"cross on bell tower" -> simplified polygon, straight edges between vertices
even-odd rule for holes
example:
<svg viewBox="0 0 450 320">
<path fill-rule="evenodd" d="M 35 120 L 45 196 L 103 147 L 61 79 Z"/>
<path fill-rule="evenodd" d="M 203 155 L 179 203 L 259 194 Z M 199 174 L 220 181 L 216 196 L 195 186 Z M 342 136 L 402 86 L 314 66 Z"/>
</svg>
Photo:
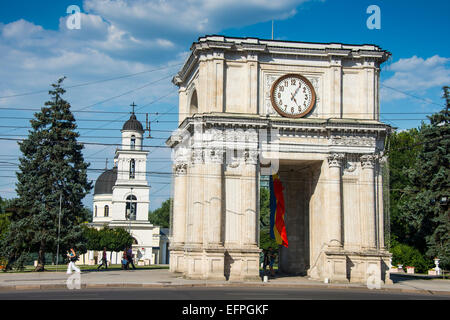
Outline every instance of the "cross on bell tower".
<svg viewBox="0 0 450 320">
<path fill-rule="evenodd" d="M 134 108 L 135 110 L 135 106 L 137 106 L 134 102 L 129 106 L 132 106 L 132 112 L 130 113 L 134 114 L 135 112 Z"/>
</svg>

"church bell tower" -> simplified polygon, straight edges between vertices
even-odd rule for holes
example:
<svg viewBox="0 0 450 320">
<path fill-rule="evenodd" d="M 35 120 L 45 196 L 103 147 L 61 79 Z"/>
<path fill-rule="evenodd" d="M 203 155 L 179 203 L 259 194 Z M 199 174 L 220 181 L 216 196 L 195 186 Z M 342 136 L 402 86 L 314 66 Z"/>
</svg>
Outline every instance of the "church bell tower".
<svg viewBox="0 0 450 320">
<path fill-rule="evenodd" d="M 117 167 L 117 180 L 113 189 L 113 199 L 116 199 L 114 206 L 116 207 L 114 211 L 120 216 L 114 218 L 118 220 L 148 221 L 149 197 L 149 188 L 146 175 L 146 164 L 148 151 L 143 150 L 142 146 L 144 131 L 142 124 L 138 121 L 134 112 L 134 103 L 132 104 L 133 110 L 129 119 L 125 122 L 121 131 L 122 135 L 122 141 L 121 148 L 116 150 L 114 162 Z"/>
</svg>

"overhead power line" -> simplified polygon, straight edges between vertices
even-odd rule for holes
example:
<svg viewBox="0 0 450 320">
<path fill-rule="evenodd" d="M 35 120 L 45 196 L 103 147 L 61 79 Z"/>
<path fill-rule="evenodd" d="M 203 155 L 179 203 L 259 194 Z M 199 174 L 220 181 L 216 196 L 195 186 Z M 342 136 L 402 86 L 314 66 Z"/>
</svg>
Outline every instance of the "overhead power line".
<svg viewBox="0 0 450 320">
<path fill-rule="evenodd" d="M 178 63 L 180 64 L 177 64 L 161 67 L 154 69 L 144 71 L 125 75 L 94 81 L 82 83 L 64 87 L 66 89 L 76 88 L 95 84 L 107 82 L 126 78 L 133 77 L 139 75 L 158 71 L 182 65 L 182 63 Z M 42 90 L 23 93 L 5 96 L 0 96 L 0 99 L 3 99 L 16 97 L 25 96 L 43 93 L 48 93 L 49 89 L 45 90 Z"/>
</svg>

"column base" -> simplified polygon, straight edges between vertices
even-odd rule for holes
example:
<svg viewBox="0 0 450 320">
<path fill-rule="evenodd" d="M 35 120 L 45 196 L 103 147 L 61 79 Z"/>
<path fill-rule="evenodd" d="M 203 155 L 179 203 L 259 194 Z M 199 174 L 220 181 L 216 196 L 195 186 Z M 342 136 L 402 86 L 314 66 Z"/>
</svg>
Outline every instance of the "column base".
<svg viewBox="0 0 450 320">
<path fill-rule="evenodd" d="M 255 248 L 241 249 L 218 247 L 212 247 L 200 249 L 192 249 L 184 251 L 171 251 L 170 272 L 182 272 L 184 278 L 195 280 L 211 280 L 242 281 L 260 281 L 259 266 L 259 259 L 260 249 L 255 246 Z"/>
<path fill-rule="evenodd" d="M 323 253 L 323 257 L 314 268 L 307 271 L 311 279 L 323 281 L 327 278 L 330 282 L 341 283 L 360 283 L 365 284 L 370 288 L 378 288 L 383 284 L 392 284 L 389 275 L 389 261 L 392 255 L 388 252 L 383 250 L 359 251 L 350 251 L 339 248 L 328 247 Z"/>
</svg>

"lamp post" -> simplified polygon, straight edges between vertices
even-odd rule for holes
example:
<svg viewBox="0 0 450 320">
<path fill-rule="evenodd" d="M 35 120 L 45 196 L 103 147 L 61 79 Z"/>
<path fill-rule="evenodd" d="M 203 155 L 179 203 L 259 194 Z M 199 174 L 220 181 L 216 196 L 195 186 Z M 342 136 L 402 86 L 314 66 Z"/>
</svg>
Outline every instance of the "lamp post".
<svg viewBox="0 0 450 320">
<path fill-rule="evenodd" d="M 130 199 L 131 201 L 130 206 L 129 223 L 129 232 L 131 235 L 131 221 L 133 213 L 133 187 L 131 187 L 131 192 Z"/>
<path fill-rule="evenodd" d="M 59 247 L 60 229 L 61 216 L 62 198 L 62 193 L 60 193 L 60 201 L 58 219 L 58 228 L 57 245 L 56 262 L 56 271 L 58 271 L 59 255 Z"/>
</svg>

